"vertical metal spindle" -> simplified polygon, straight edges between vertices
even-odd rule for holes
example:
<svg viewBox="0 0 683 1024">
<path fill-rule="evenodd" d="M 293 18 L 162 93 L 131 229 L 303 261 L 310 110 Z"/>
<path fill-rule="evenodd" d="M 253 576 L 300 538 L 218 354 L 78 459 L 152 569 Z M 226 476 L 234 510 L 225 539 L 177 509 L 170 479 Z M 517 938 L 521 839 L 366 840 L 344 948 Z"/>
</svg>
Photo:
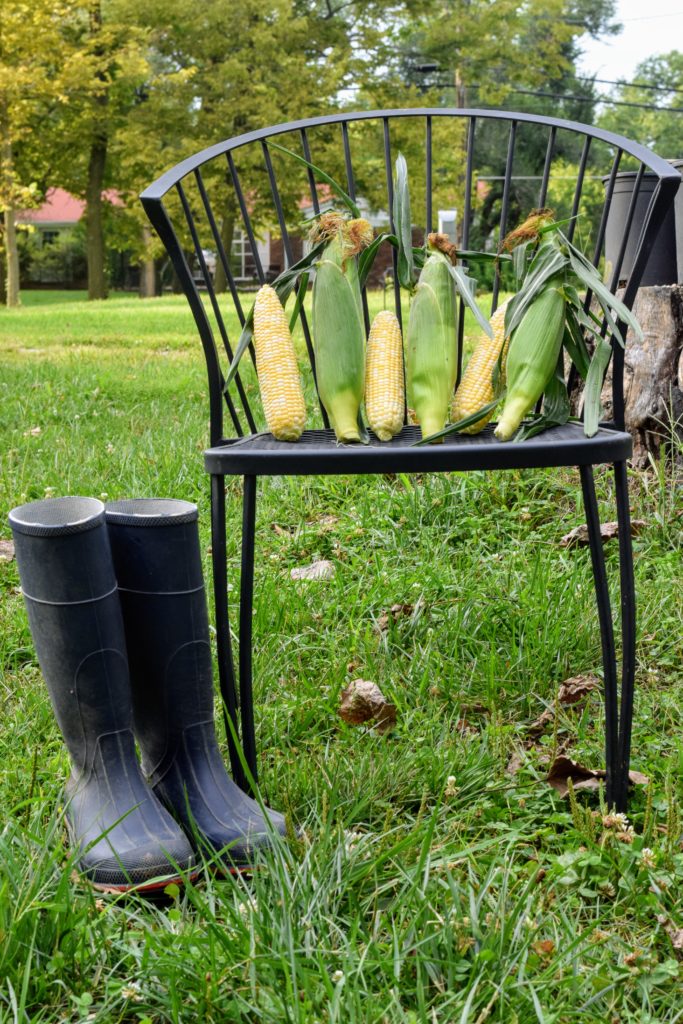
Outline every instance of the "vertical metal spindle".
<svg viewBox="0 0 683 1024">
<path fill-rule="evenodd" d="M 394 197 L 389 126 L 389 119 L 385 117 L 383 121 L 384 151 L 385 166 L 390 226 L 391 232 L 395 234 L 396 228 L 393 215 L 393 203 Z M 394 299 L 396 315 L 402 328 L 401 293 L 398 277 L 398 254 L 394 247 L 392 253 Z"/>
<path fill-rule="evenodd" d="M 265 283 L 265 277 L 251 220 L 232 152 L 228 151 L 226 156 L 235 191 L 240 209 L 243 224 L 250 246 L 258 279 L 260 284 Z"/>
<path fill-rule="evenodd" d="M 203 251 L 200 250 L 200 261 L 207 291 L 216 321 L 228 359 L 232 361 L 233 353 L 215 291 L 212 279 L 204 258 Z M 200 172 L 198 168 L 194 173 L 214 239 L 220 246 L 220 250 L 224 252 L 211 207 L 203 183 Z M 257 428 L 239 373 L 235 375 L 236 386 L 249 428 L 252 433 L 257 433 Z"/>
<path fill-rule="evenodd" d="M 617 782 L 619 766 L 618 698 L 616 672 L 616 658 L 610 601 L 600 528 L 599 514 L 591 466 L 580 466 L 580 472 L 588 534 L 600 629 L 604 682 L 606 762 L 606 797 L 608 805 L 613 806 L 618 796 Z"/>
<path fill-rule="evenodd" d="M 307 173 L 312 203 L 315 216 L 320 215 L 320 210 L 319 201 L 315 179 L 312 169 L 308 166 Z M 300 134 L 304 158 L 310 163 L 312 162 L 310 147 L 306 129 L 302 127 Z"/>
<path fill-rule="evenodd" d="M 200 264 L 205 283 L 208 283 L 210 275 L 206 266 L 201 244 L 199 240 L 192 212 L 181 182 L 177 182 L 176 187 L 183 209 L 194 247 L 196 256 Z M 224 393 L 224 397 L 235 429 L 238 436 L 243 436 L 244 432 L 240 420 L 229 392 L 224 392 L 224 380 L 221 373 L 219 384 L 220 392 Z M 204 318 L 211 334 L 211 342 L 215 351 L 215 342 L 201 299 L 197 292 L 196 297 L 197 302 L 202 308 Z M 196 287 L 193 280 L 193 285 L 196 293 Z"/>
<path fill-rule="evenodd" d="M 512 120 L 510 124 L 510 129 L 506 162 L 499 231 L 499 239 L 501 243 L 507 232 L 507 224 L 514 154 L 517 122 Z M 493 283 L 492 308 L 496 309 L 500 287 L 500 270 L 497 265 Z"/>
<path fill-rule="evenodd" d="M 554 156 L 555 142 L 556 141 L 557 127 L 553 125 L 550 129 L 546 153 L 538 202 L 540 209 L 546 205 L 550 173 Z"/>
<path fill-rule="evenodd" d="M 218 674 L 228 748 L 232 773 L 235 781 L 242 789 L 246 789 L 246 780 L 233 735 L 239 736 L 239 723 L 237 691 L 229 623 L 226 534 L 225 482 L 223 476 L 211 475 L 211 529 L 213 586 L 216 629 Z"/>
<path fill-rule="evenodd" d="M 356 192 L 348 128 L 348 123 L 344 120 L 341 124 L 342 142 L 344 155 L 348 194 L 353 201 L 356 202 Z M 367 296 L 367 289 L 364 287 L 361 294 L 364 322 L 366 334 L 368 334 L 370 329 L 370 319 Z"/>
<path fill-rule="evenodd" d="M 252 475 L 244 476 L 240 597 L 239 638 L 239 682 L 242 731 L 242 746 L 245 759 L 254 781 L 257 782 L 257 768 L 252 679 L 252 627 L 255 537 L 256 478 Z"/>
<path fill-rule="evenodd" d="M 566 232 L 568 238 L 571 242 L 574 236 L 576 224 L 576 218 L 579 211 L 584 179 L 591 140 L 591 136 L 585 135 L 584 142 L 577 174 L 577 179 L 571 213 L 571 220 Z"/>
<path fill-rule="evenodd" d="M 469 244 L 472 198 L 473 172 L 473 159 L 476 123 L 476 117 L 470 117 L 468 125 L 463 217 L 462 228 L 462 248 L 467 249 Z M 462 376 L 463 349 L 465 316 L 465 304 L 459 300 L 458 323 L 458 349 L 457 358 L 456 391 Z"/>
<path fill-rule="evenodd" d="M 636 604 L 633 557 L 626 462 L 619 462 L 614 465 L 619 544 L 622 652 L 622 676 L 619 739 L 618 775 L 619 787 L 616 802 L 618 811 L 625 811 L 628 795 L 636 652 Z"/>
<path fill-rule="evenodd" d="M 426 205 L 425 216 L 426 234 L 432 233 L 433 228 L 432 197 L 432 175 L 433 171 L 432 164 L 433 153 L 432 148 L 432 119 L 431 115 L 427 115 L 426 120 L 425 161 L 425 168 L 426 188 L 425 195 Z"/>
</svg>

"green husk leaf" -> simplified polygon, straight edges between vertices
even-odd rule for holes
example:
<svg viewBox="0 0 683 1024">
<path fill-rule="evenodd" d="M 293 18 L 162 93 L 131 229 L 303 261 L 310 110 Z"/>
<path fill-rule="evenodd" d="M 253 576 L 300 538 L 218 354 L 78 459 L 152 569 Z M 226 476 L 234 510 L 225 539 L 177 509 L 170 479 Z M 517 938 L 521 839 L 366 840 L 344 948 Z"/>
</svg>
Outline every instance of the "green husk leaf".
<svg viewBox="0 0 683 1024">
<path fill-rule="evenodd" d="M 569 257 L 573 270 L 582 283 L 593 292 L 601 306 L 611 326 L 608 310 L 614 313 L 616 317 L 633 330 L 635 336 L 638 341 L 643 341 L 643 334 L 640 325 L 632 312 L 621 300 L 617 298 L 601 280 L 592 264 L 586 259 L 584 255 L 562 236 L 564 242 L 567 246 L 569 251 Z M 623 348 L 624 343 L 620 332 L 615 326 L 613 333 Z"/>
<path fill-rule="evenodd" d="M 503 253 L 498 254 L 496 253 L 483 252 L 475 250 L 470 250 L 458 249 L 458 259 L 469 262 L 493 263 L 500 262 L 511 262 L 512 258 L 511 254 Z"/>
<path fill-rule="evenodd" d="M 477 282 L 465 272 L 463 268 L 454 266 L 448 262 L 448 269 L 455 283 L 456 290 L 461 299 L 470 309 L 474 315 L 478 323 L 489 337 L 493 337 L 493 332 L 489 322 L 482 312 L 477 303 L 475 298 L 475 294 Z"/>
<path fill-rule="evenodd" d="M 592 437 L 598 430 L 601 408 L 601 395 L 604 378 L 612 353 L 611 346 L 604 339 L 598 338 L 586 379 L 584 391 L 584 407 L 583 412 L 584 432 L 587 437 Z"/>
<path fill-rule="evenodd" d="M 327 244 L 324 240 L 315 245 L 301 260 L 284 270 L 273 282 L 272 284 L 284 308 L 298 278 L 305 271 L 310 271 Z M 253 334 L 253 305 L 246 317 L 224 384 L 224 392 L 228 388 L 238 370 L 239 362 L 252 340 Z"/>
<path fill-rule="evenodd" d="M 590 366 L 590 355 L 586 346 L 584 337 L 573 309 L 569 305 L 566 309 L 566 322 L 563 343 L 573 363 L 581 377 L 585 380 Z"/>
<path fill-rule="evenodd" d="M 397 245 L 397 240 L 395 235 L 388 233 L 381 233 L 361 252 L 358 258 L 358 262 L 359 282 L 361 289 L 365 286 L 377 253 L 381 245 L 386 241 L 393 245 Z"/>
<path fill-rule="evenodd" d="M 305 300 L 310 273 L 306 270 L 301 276 L 299 280 L 299 285 L 295 303 L 292 312 L 289 323 L 290 333 L 294 331 L 302 306 Z"/>
<path fill-rule="evenodd" d="M 563 354 L 561 349 L 556 368 L 545 389 L 543 403 L 543 414 L 548 420 L 556 425 L 564 425 L 568 420 L 571 413 L 569 398 L 566 387 L 564 375 Z"/>
<path fill-rule="evenodd" d="M 513 249 L 512 254 L 513 273 L 515 277 L 517 288 L 521 286 L 527 267 L 527 251 L 531 242 L 528 240 L 521 243 Z"/>
<path fill-rule="evenodd" d="M 413 258 L 412 233 L 412 227 L 407 164 L 403 155 L 399 152 L 395 164 L 395 178 L 393 204 L 393 215 L 398 246 L 397 274 L 400 286 L 411 290 L 415 287 L 416 276 Z"/>
<path fill-rule="evenodd" d="M 510 334 L 518 326 L 527 310 L 552 277 L 561 273 L 567 265 L 567 258 L 551 243 L 546 243 L 539 250 L 530 266 L 521 288 L 511 299 L 506 310 L 506 318 L 505 322 L 506 334 Z"/>
<path fill-rule="evenodd" d="M 324 182 L 330 186 L 338 197 L 347 207 L 351 212 L 355 218 L 361 218 L 361 213 L 357 205 L 354 201 L 333 178 L 317 166 L 298 154 L 270 140 L 268 146 L 292 157 L 300 163 L 312 171 Z"/>
<path fill-rule="evenodd" d="M 419 446 L 428 444 L 436 440 L 454 433 L 459 432 L 475 424 L 484 416 L 495 409 L 498 404 L 505 398 L 505 391 L 475 412 L 454 423 L 447 426 L 442 430 L 427 437 L 414 442 L 412 446 Z"/>
</svg>

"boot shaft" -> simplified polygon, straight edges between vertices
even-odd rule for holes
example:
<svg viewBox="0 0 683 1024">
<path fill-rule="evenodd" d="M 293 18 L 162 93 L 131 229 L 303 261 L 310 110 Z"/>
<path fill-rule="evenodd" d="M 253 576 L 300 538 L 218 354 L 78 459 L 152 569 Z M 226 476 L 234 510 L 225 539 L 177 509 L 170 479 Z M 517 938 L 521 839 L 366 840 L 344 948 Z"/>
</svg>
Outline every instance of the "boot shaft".
<svg viewBox="0 0 683 1024">
<path fill-rule="evenodd" d="M 133 729 L 124 629 L 102 502 L 89 498 L 69 497 L 35 502 L 11 510 L 9 518 L 14 537 L 17 562 L 31 633 L 56 717 L 77 774 L 87 771 L 92 765 L 100 736 Z"/>
</svg>

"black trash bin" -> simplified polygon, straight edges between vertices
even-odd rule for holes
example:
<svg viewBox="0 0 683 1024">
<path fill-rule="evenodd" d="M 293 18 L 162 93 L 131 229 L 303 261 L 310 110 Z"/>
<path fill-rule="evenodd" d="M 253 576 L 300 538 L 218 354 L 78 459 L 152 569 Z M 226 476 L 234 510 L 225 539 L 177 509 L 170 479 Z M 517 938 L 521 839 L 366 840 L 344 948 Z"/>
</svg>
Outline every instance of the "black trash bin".
<svg viewBox="0 0 683 1024">
<path fill-rule="evenodd" d="M 641 280 L 641 287 L 676 283 L 678 279 L 677 261 L 676 220 L 673 206 L 660 229 L 657 241 L 652 250 Z M 613 268 L 618 257 L 637 173 L 633 170 L 617 173 L 606 227 L 605 244 L 605 257 L 608 265 Z M 630 275 L 641 229 L 650 200 L 658 179 L 656 175 L 645 173 L 641 180 L 636 207 L 620 272 L 619 285 L 625 284 Z M 607 183 L 609 178 L 604 176 L 603 183 Z M 681 196 L 680 188 L 676 206 Z"/>
</svg>

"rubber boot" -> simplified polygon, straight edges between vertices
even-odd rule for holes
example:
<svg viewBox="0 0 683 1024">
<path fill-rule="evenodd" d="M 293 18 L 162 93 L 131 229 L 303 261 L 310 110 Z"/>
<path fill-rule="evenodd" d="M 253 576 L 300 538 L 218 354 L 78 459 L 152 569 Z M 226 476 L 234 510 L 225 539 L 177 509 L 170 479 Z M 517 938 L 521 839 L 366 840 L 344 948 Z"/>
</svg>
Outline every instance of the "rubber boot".
<svg viewBox="0 0 683 1024">
<path fill-rule="evenodd" d="M 78 853 L 80 870 L 98 889 L 123 892 L 133 887 L 145 891 L 162 888 L 196 863 L 187 837 L 154 795 L 141 773 L 135 750 L 130 687 L 122 617 L 102 502 L 90 498 L 68 497 L 33 502 L 13 509 L 8 516 L 14 535 L 17 562 L 32 635 L 57 721 L 71 758 L 72 772 L 66 786 L 67 822 L 72 844 Z"/>
<path fill-rule="evenodd" d="M 207 609 L 202 572 L 196 505 L 175 499 L 134 499 L 109 503 L 105 509 L 125 626 L 132 685 L 135 728 L 142 755 L 143 767 L 157 796 L 209 855 L 221 850 L 223 865 L 229 869 L 248 868 L 252 862 L 254 849 L 268 843 L 268 827 L 258 804 L 241 790 L 227 774 L 219 749 L 214 726 L 214 695 Z M 269 810 L 270 828 L 284 834 L 284 817 Z"/>
</svg>

